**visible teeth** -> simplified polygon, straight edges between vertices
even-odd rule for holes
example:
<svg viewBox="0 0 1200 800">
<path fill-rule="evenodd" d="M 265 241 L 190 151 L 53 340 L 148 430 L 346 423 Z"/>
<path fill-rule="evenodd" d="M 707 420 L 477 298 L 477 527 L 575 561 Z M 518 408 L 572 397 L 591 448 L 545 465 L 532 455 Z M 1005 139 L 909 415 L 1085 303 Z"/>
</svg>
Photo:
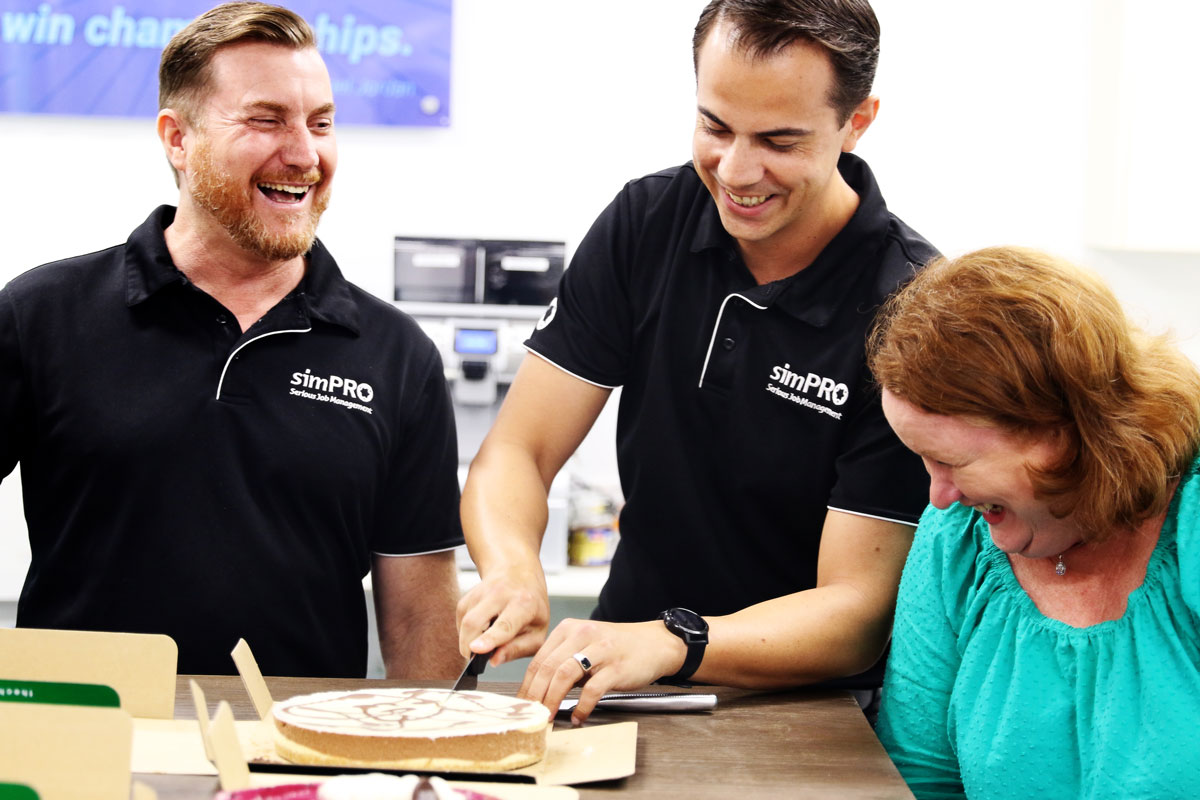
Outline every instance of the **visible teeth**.
<svg viewBox="0 0 1200 800">
<path fill-rule="evenodd" d="M 266 189 L 285 192 L 298 195 L 306 193 L 310 187 L 306 186 L 295 186 L 282 184 L 268 183 L 260 183 L 259 186 Z"/>
<path fill-rule="evenodd" d="M 976 506 L 977 509 L 986 513 L 996 513 L 1002 510 L 1002 506 L 994 504 L 981 504 Z"/>
<path fill-rule="evenodd" d="M 743 197 L 727 192 L 727 194 L 733 202 L 744 207 L 754 207 L 765 202 L 771 195 L 761 196 L 757 196 Z"/>
</svg>

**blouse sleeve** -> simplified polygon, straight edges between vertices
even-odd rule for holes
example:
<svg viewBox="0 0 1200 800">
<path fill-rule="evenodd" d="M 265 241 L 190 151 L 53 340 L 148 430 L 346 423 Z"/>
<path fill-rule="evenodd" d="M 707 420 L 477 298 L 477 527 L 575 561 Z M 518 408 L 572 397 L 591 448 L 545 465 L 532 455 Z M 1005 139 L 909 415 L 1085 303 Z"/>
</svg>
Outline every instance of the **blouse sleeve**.
<svg viewBox="0 0 1200 800">
<path fill-rule="evenodd" d="M 1200 459 L 1197 460 L 1183 477 L 1177 490 L 1179 495 L 1175 511 L 1176 543 L 1179 570 L 1180 590 L 1184 602 L 1193 618 L 1200 618 L 1200 532 L 1196 520 L 1200 519 Z"/>
<path fill-rule="evenodd" d="M 884 684 L 877 733 L 897 767 L 917 798 L 965 798 L 964 790 L 948 724 L 950 697 L 960 662 L 957 639 L 947 604 L 961 592 L 958 574 L 947 574 L 947 560 L 942 550 L 943 531 L 952 512 L 940 512 L 930 506 L 922 516 L 901 580 L 890 656 Z"/>
</svg>

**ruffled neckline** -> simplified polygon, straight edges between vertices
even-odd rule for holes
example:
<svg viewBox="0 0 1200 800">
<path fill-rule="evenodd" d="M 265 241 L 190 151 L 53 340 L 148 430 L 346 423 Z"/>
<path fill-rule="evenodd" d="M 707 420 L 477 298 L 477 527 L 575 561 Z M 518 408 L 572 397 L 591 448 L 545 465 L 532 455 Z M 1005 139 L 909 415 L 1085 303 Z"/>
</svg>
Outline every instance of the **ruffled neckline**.
<svg viewBox="0 0 1200 800">
<path fill-rule="evenodd" d="M 1123 615 L 1116 619 L 1103 621 L 1086 627 L 1078 627 L 1046 615 L 1042 612 L 1017 579 L 1007 555 L 993 543 L 987 524 L 980 513 L 972 510 L 972 514 L 978 517 L 973 526 L 974 533 L 981 543 L 981 560 L 985 566 L 984 582 L 991 581 L 1015 603 L 1022 619 L 1060 634 L 1076 637 L 1096 637 L 1124 631 L 1132 624 L 1132 619 L 1158 595 L 1164 572 L 1176 550 L 1178 509 L 1185 486 L 1196 477 L 1194 465 L 1181 479 L 1173 495 L 1157 541 L 1147 564 L 1145 577 L 1140 585 L 1130 593 Z"/>
</svg>

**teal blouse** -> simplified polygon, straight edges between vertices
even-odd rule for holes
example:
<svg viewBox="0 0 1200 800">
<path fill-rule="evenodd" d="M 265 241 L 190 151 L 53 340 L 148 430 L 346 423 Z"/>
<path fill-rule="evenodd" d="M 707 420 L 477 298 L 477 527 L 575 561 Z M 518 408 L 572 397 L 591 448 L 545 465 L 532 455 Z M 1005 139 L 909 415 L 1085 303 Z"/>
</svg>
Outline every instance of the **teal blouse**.
<svg viewBox="0 0 1200 800">
<path fill-rule="evenodd" d="M 1079 629 L 1042 615 L 1014 577 L 1007 557 L 992 544 L 986 522 L 974 509 L 955 504 L 942 512 L 931 507 L 923 515 L 903 573 L 877 733 L 917 798 L 971 798 L 977 800 L 1048 798 L 1200 798 L 1200 540 L 1200 477 L 1194 464 L 1177 489 L 1142 585 L 1130 595 L 1124 617 Z"/>
</svg>

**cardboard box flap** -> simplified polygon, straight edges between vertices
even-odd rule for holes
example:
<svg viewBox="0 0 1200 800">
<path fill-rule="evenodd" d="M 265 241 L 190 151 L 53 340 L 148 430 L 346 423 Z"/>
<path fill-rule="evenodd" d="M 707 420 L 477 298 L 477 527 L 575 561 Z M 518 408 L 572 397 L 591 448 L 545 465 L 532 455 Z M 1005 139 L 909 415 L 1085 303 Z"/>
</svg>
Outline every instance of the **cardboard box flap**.
<svg viewBox="0 0 1200 800">
<path fill-rule="evenodd" d="M 34 789 L 41 800 L 126 800 L 130 795 L 131 779 L 132 719 L 125 710 L 118 708 L 22 703 L 2 703 L 0 707 L 0 780 L 28 785 Z"/>
<path fill-rule="evenodd" d="M 269 715 L 274 702 L 260 669 L 248 643 L 244 639 L 240 639 L 231 654 L 245 688 L 251 699 L 260 718 L 266 720 Z"/>
<path fill-rule="evenodd" d="M 0 628 L 0 678 L 33 681 L 94 684 L 108 685 L 118 693 L 122 708 L 133 717 L 168 719 L 173 718 L 178 650 L 176 643 L 169 636 L 154 634 L 137 634 L 16 628 Z"/>
<path fill-rule="evenodd" d="M 231 708 L 226 701 L 221 701 L 209 727 L 209 745 L 218 773 L 221 788 L 227 792 L 245 788 L 249 785 L 250 774 L 234 725 L 234 720 Z"/>
</svg>

